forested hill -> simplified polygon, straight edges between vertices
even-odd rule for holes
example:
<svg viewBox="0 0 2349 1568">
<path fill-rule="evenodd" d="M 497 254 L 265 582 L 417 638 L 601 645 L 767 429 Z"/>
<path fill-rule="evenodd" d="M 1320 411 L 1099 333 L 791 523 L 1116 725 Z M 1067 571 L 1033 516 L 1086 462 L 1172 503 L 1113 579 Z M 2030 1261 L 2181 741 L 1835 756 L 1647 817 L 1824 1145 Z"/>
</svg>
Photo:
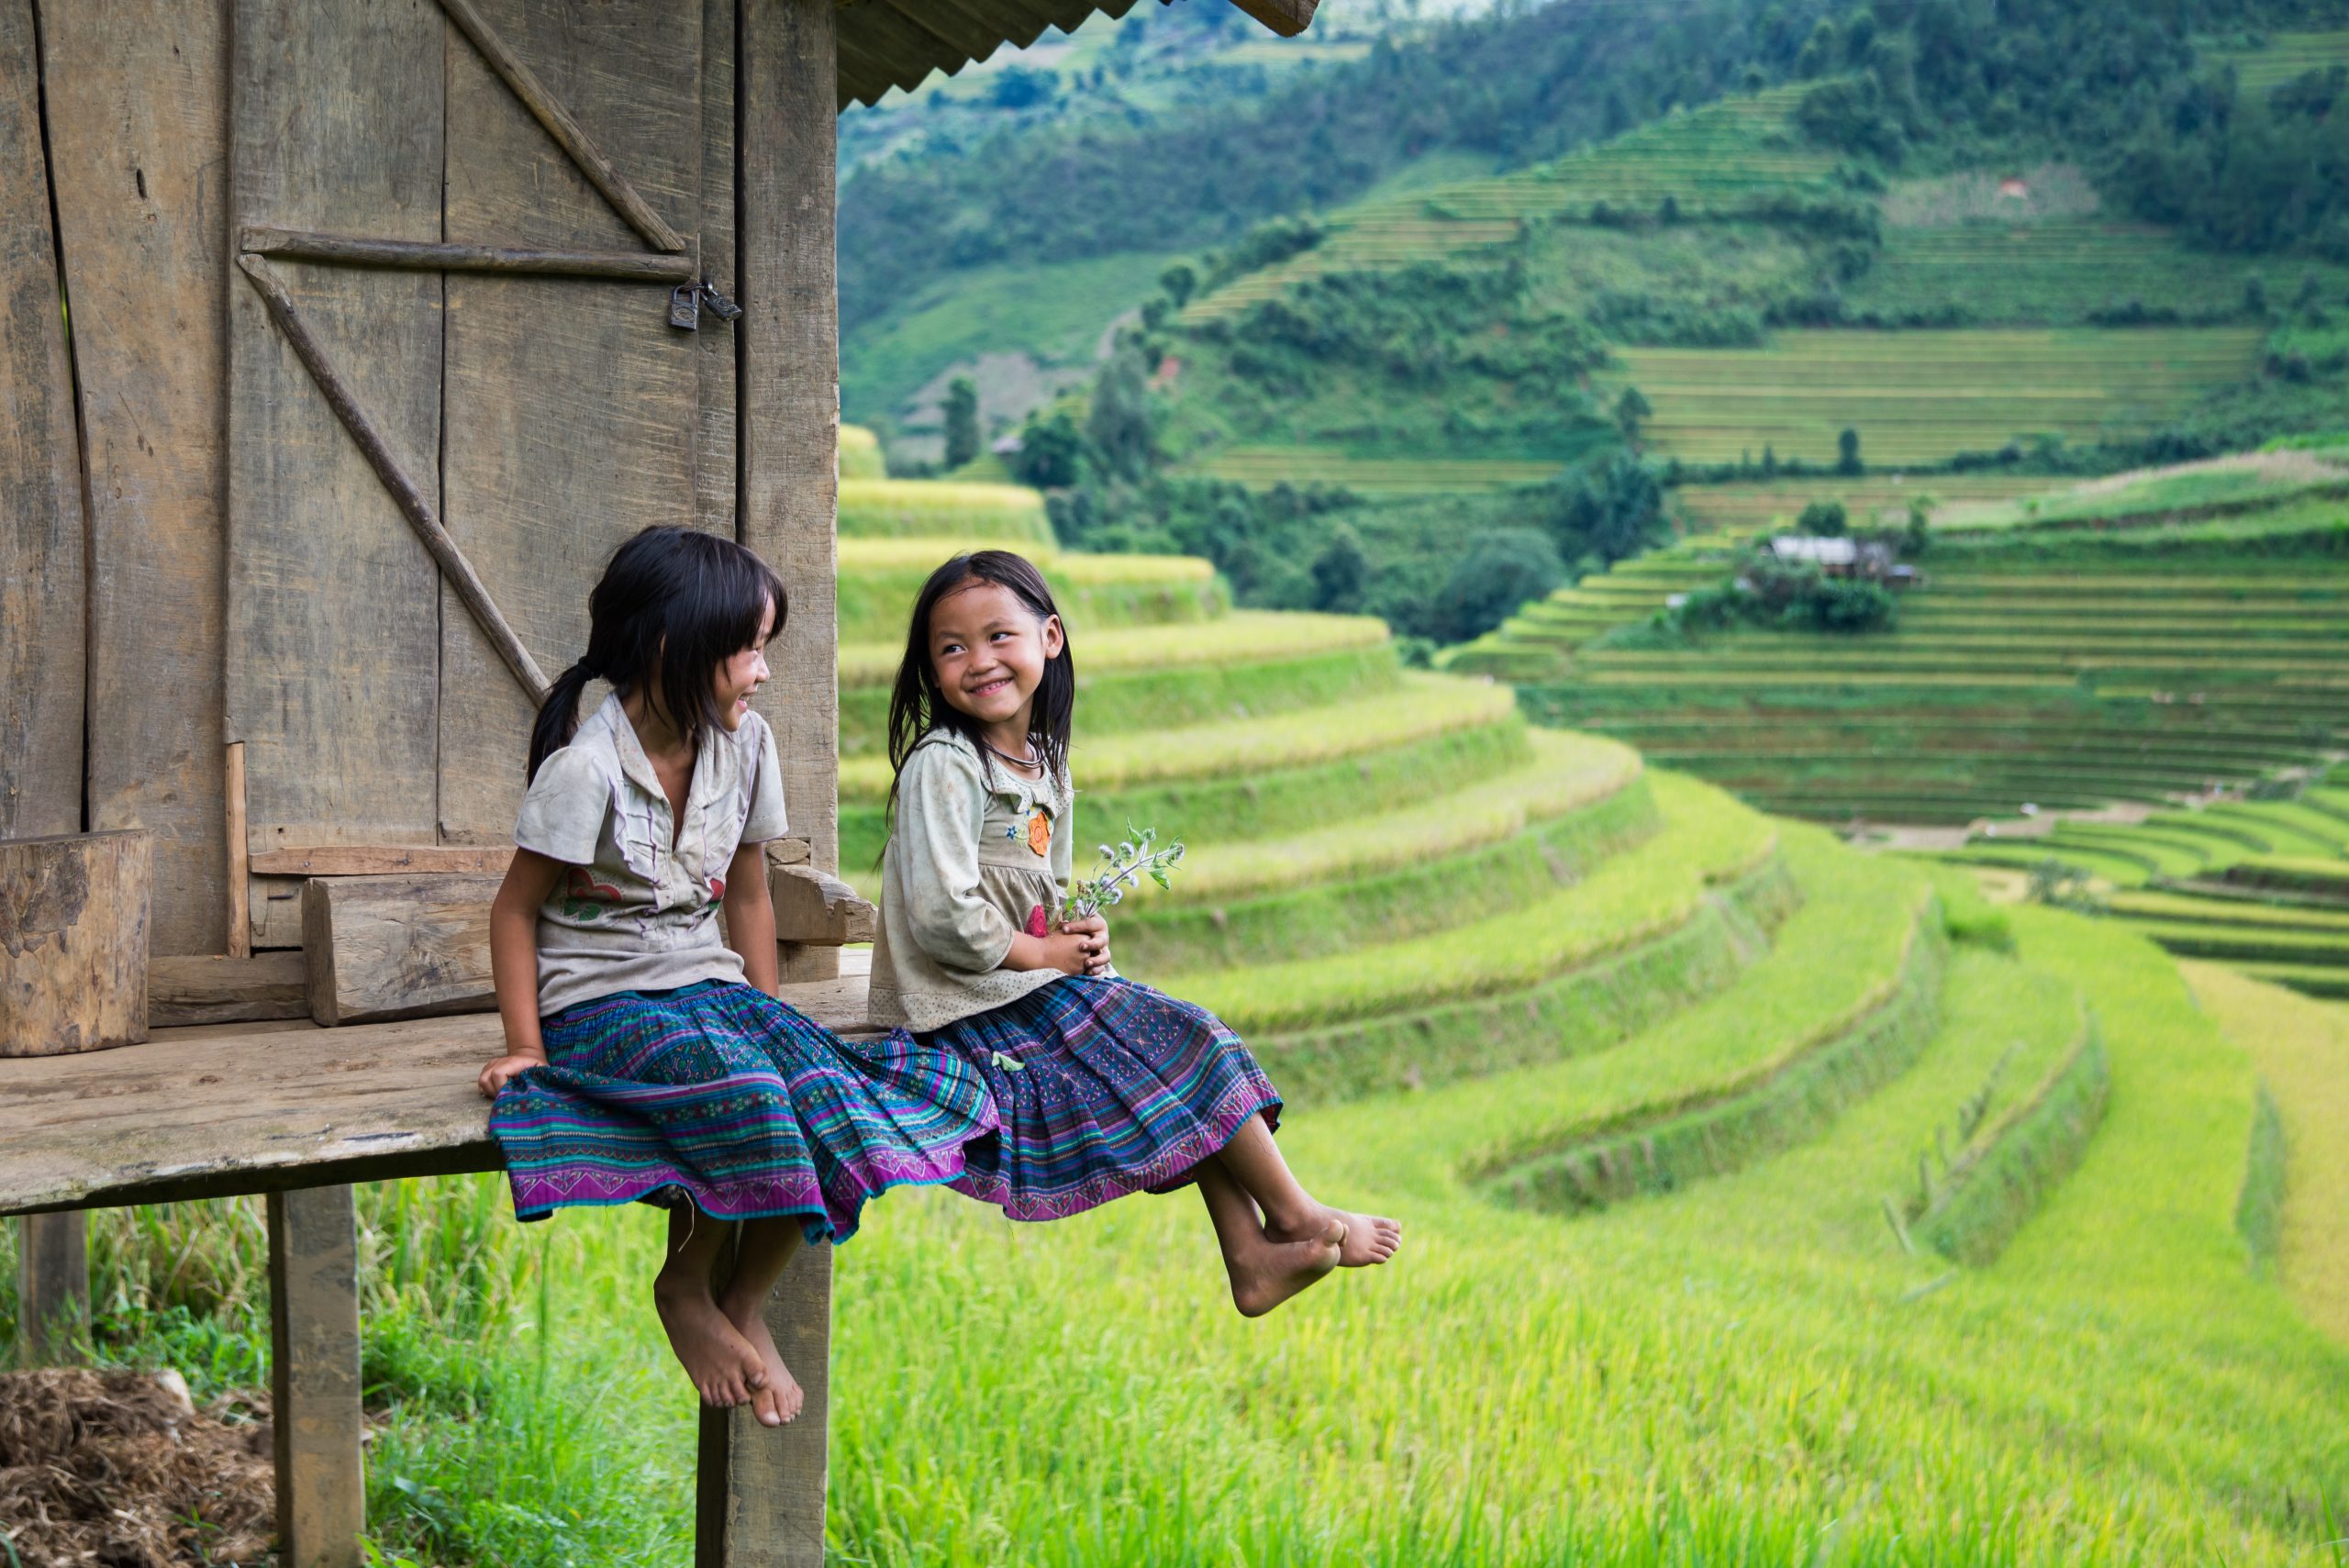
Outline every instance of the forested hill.
<svg viewBox="0 0 2349 1568">
<path fill-rule="evenodd" d="M 2195 35 L 2310 24 L 2339 7 L 2301 0 L 1926 0 L 1857 8 L 1814 0 L 1562 0 L 1435 27 L 1411 44 L 1381 43 L 1361 61 L 1330 64 L 1247 101 L 1189 105 L 1130 128 L 1055 124 L 860 167 L 842 188 L 839 229 L 843 328 L 852 331 L 952 272 L 998 262 L 1177 250 L 1220 243 L 1267 217 L 1337 206 L 1417 161 L 1451 153 L 1501 168 L 1527 165 L 1722 94 L 1862 66 L 1887 87 L 1887 136 L 1911 139 L 1932 120 L 1960 121 L 1979 137 L 2112 145 L 2163 105 L 2164 91 L 2191 69 Z M 2139 172 L 2153 181 L 2191 175 L 2192 169 L 2147 163 Z M 2190 119 L 2209 107 L 2169 104 Z"/>
</svg>

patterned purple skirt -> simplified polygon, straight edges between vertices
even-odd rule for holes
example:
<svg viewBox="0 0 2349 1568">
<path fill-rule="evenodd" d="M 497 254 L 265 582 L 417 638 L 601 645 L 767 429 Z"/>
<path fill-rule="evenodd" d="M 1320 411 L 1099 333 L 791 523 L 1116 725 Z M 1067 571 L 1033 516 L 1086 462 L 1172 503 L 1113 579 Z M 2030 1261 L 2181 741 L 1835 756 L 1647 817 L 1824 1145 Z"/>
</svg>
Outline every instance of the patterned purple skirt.
<svg viewBox="0 0 2349 1568">
<path fill-rule="evenodd" d="M 966 1168 L 948 1184 L 958 1192 L 1001 1207 L 1011 1219 L 1036 1221 L 1064 1218 L 1139 1190 L 1163 1191 L 1185 1184 L 1197 1163 L 1224 1148 L 1253 1115 L 1277 1126 L 1280 1097 L 1239 1038 L 1209 1013 L 1141 984 L 1118 978 L 1063 977 L 1012 1002 L 915 1038 L 978 1073 L 995 1102 L 998 1131 L 964 1150 Z"/>
<path fill-rule="evenodd" d="M 558 1207 L 689 1202 L 718 1219 L 797 1215 L 809 1240 L 844 1240 L 855 1231 L 863 1202 L 892 1185 L 943 1183 L 963 1171 L 963 1146 L 996 1126 L 982 1078 L 956 1057 L 921 1047 L 903 1029 L 874 1042 L 841 1040 L 787 1006 L 748 985 L 709 981 L 669 992 L 620 993 L 564 1009 L 542 1022 L 549 1063 L 516 1076 L 494 1102 L 489 1125 L 506 1157 L 518 1218 L 541 1219 Z"/>
</svg>

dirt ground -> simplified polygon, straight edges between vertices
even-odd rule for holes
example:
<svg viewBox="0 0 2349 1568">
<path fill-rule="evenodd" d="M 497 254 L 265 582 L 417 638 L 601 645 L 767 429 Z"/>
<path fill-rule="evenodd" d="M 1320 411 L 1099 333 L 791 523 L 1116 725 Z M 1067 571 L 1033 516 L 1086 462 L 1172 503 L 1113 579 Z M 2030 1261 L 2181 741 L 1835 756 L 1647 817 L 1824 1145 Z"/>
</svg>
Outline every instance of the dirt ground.
<svg viewBox="0 0 2349 1568">
<path fill-rule="evenodd" d="M 273 1562 L 273 1499 L 269 1416 L 265 1396 L 197 1410 L 177 1373 L 106 1373 L 70 1368 L 0 1373 L 0 1568 L 178 1568 L 185 1563 L 260 1568 Z"/>
</svg>

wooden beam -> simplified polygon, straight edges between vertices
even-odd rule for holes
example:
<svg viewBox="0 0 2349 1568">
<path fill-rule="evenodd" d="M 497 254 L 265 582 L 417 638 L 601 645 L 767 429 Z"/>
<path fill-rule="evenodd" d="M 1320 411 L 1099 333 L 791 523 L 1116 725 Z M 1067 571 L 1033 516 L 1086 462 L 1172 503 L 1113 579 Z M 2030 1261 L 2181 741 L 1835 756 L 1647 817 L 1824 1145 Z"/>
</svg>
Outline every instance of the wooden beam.
<svg viewBox="0 0 2349 1568">
<path fill-rule="evenodd" d="M 820 0 L 759 0 L 742 10 L 740 220 L 744 352 L 741 408 L 744 474 L 742 540 L 778 570 L 791 593 L 789 615 L 770 657 L 780 673 L 754 700 L 776 735 L 795 832 L 808 838 L 815 866 L 838 870 L 837 495 L 838 316 L 834 234 L 836 117 L 832 106 L 835 12 Z"/>
<path fill-rule="evenodd" d="M 353 1189 L 340 1185 L 271 1194 L 267 1203 L 271 1283 L 273 1418 L 277 1496 L 278 1562 L 284 1568 L 360 1568 L 362 1559 L 358 1539 L 364 1527 L 364 1492 L 361 1446 L 362 1421 Z"/>
<path fill-rule="evenodd" d="M 308 1018 L 306 965 L 300 951 L 282 951 L 252 956 L 157 956 L 150 961 L 147 1015 L 151 1029 Z"/>
<path fill-rule="evenodd" d="M 813 867 L 833 873 L 838 865 L 836 549 L 838 398 L 838 312 L 834 233 L 839 18 L 830 0 L 743 0 L 739 10 L 739 262 L 744 306 L 740 417 L 744 475 L 741 539 L 779 571 L 793 598 L 777 652 L 782 679 L 769 683 L 761 710 L 777 736 L 795 832 L 807 836 Z M 705 1443 L 701 1462 L 714 1470 L 701 1495 L 721 1505 L 703 1510 L 696 1556 L 698 1568 L 818 1568 L 824 1560 L 830 1319 L 830 1249 L 813 1246 L 794 1259 L 766 1312 L 778 1346 L 807 1395 L 801 1417 L 778 1431 L 767 1431 L 746 1409 L 729 1413 L 721 1440 Z M 837 963 L 838 948 L 813 950 Z"/>
<path fill-rule="evenodd" d="M 343 845 L 287 846 L 251 852 L 250 869 L 255 874 L 306 877 L 373 875 L 403 873 L 462 873 L 503 874 L 514 858 L 512 848 L 425 845 L 352 844 Z"/>
<path fill-rule="evenodd" d="M 494 70 L 618 213 L 658 251 L 684 252 L 686 242 L 661 218 L 591 141 L 566 107 L 553 97 L 524 61 L 486 22 L 470 0 L 440 0 L 442 8 Z"/>
<path fill-rule="evenodd" d="M 89 1323 L 89 1279 L 86 1247 L 86 1216 L 80 1213 L 30 1215 L 19 1221 L 17 1276 L 18 1364 L 28 1367 L 60 1364 L 78 1359 Z"/>
<path fill-rule="evenodd" d="M 1306 31 L 1315 14 L 1319 0 L 1231 0 L 1235 7 L 1282 37 L 1295 37 Z"/>
<path fill-rule="evenodd" d="M 83 827 L 83 730 L 85 637 L 85 541 L 73 393 L 53 233 L 33 13 L 28 0 L 0 0 L 0 297 L 10 304 L 0 315 L 0 409 L 6 410 L 7 435 L 0 443 L 0 838 L 74 832 Z"/>
<path fill-rule="evenodd" d="M 238 262 L 265 304 L 270 316 L 440 569 L 534 703 L 543 703 L 550 684 L 439 517 L 436 507 L 401 466 L 350 384 L 309 329 L 281 279 L 266 261 L 255 255 L 240 255 Z"/>
<path fill-rule="evenodd" d="M 489 952 L 489 908 L 501 879 L 494 875 L 425 873 L 312 879 L 304 892 L 303 925 L 309 1011 L 314 1021 L 328 1027 L 487 1010 L 495 1006 Z"/>
<path fill-rule="evenodd" d="M 249 226 L 239 231 L 239 250 L 270 257 L 338 264 L 426 271 L 448 271 L 520 275 L 549 275 L 675 284 L 696 278 L 695 260 L 688 254 L 522 248 L 371 239 Z"/>
<path fill-rule="evenodd" d="M 50 1056 L 105 1049 L 146 1040 L 151 874 L 150 840 L 144 832 L 127 832 L 0 840 L 0 1057 Z"/>
</svg>

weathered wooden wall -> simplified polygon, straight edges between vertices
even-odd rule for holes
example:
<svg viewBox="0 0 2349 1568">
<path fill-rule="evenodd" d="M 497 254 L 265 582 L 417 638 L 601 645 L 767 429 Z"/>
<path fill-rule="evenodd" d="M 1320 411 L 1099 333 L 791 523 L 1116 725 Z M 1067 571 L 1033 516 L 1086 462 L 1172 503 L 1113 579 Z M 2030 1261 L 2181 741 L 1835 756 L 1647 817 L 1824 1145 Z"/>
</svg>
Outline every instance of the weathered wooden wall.
<svg viewBox="0 0 2349 1568">
<path fill-rule="evenodd" d="M 94 829 L 147 828 L 154 840 L 154 948 L 160 954 L 225 951 L 227 855 L 222 788 L 222 721 L 228 0 L 79 0 L 40 6 L 51 189 L 69 296 L 85 461 L 90 547 L 87 825 Z"/>
<path fill-rule="evenodd" d="M 41 126 L 35 21 L 29 0 L 0 0 L 0 839 L 74 833 L 83 827 L 83 743 L 85 622 L 84 539 L 76 430 Z"/>
</svg>

